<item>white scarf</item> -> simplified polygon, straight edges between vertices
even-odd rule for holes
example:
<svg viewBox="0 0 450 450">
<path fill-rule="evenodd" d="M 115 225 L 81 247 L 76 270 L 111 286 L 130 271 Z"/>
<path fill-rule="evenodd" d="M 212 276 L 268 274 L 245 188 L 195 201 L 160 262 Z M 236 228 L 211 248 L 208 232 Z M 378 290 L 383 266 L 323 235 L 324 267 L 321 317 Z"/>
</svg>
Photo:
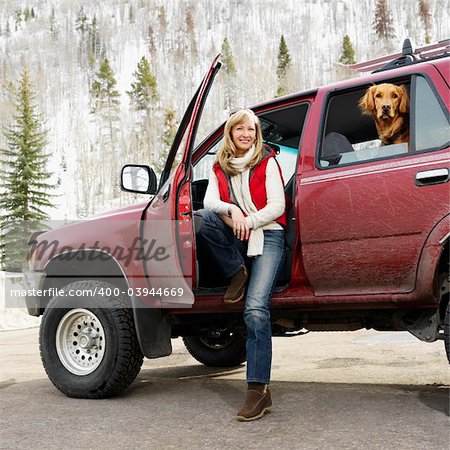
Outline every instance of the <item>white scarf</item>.
<svg viewBox="0 0 450 450">
<path fill-rule="evenodd" d="M 258 211 L 252 200 L 249 185 L 249 178 L 250 170 L 247 166 L 255 151 L 255 147 L 253 145 L 242 158 L 231 158 L 230 163 L 231 167 L 240 173 L 230 177 L 231 187 L 235 199 L 238 205 L 245 214 L 248 215 L 255 213 Z M 262 228 L 252 229 L 251 228 L 248 243 L 247 257 L 262 255 L 264 244 L 264 233 Z"/>
</svg>

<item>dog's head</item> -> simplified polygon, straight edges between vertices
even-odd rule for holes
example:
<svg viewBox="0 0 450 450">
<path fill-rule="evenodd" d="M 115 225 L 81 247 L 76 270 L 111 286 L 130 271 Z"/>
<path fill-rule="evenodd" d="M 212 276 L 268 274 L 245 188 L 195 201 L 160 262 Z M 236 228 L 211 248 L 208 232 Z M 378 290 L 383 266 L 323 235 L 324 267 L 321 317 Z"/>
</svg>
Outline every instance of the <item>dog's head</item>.
<svg viewBox="0 0 450 450">
<path fill-rule="evenodd" d="M 378 120 L 394 119 L 399 114 L 406 114 L 409 110 L 409 98 L 406 89 L 403 85 L 398 86 L 390 83 L 382 83 L 384 84 L 375 85 L 368 88 L 365 94 L 359 101 L 359 106 L 363 114 L 373 116 Z"/>
</svg>

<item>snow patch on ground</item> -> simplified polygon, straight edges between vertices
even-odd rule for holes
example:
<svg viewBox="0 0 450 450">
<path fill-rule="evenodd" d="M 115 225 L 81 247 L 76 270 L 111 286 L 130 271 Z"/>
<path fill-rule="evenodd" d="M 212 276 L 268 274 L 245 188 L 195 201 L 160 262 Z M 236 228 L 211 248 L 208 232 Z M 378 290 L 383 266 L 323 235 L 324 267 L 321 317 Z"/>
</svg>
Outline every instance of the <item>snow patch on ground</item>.
<svg viewBox="0 0 450 450">
<path fill-rule="evenodd" d="M 5 272 L 0 272 L 0 331 L 13 330 L 35 327 L 39 326 L 41 318 L 39 317 L 34 317 L 29 315 L 25 307 L 25 302 L 23 298 L 15 298 L 13 303 L 17 306 L 12 307 L 11 304 L 6 305 L 6 276 Z"/>
<path fill-rule="evenodd" d="M 26 309 L 12 308 L 0 308 L 0 332 L 4 331 L 22 329 L 35 327 L 39 326 L 41 318 L 28 315 L 27 311 Z"/>
</svg>

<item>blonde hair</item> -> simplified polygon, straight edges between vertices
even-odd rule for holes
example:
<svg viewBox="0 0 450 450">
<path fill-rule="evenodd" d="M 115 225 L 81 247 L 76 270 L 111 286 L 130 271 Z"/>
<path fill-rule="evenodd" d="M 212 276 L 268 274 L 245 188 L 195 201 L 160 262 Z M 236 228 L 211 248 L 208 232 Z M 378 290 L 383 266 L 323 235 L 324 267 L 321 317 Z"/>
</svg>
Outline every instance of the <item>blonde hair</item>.
<svg viewBox="0 0 450 450">
<path fill-rule="evenodd" d="M 237 156 L 237 150 L 231 135 L 233 127 L 243 123 L 244 121 L 248 119 L 253 121 L 255 125 L 256 137 L 254 145 L 255 145 L 255 150 L 253 156 L 248 163 L 247 167 L 250 168 L 255 167 L 261 161 L 263 153 L 262 132 L 260 122 L 254 112 L 248 109 L 241 109 L 233 113 L 232 113 L 225 124 L 224 131 L 224 138 L 221 146 L 217 153 L 216 161 L 217 161 L 224 172 L 231 176 L 236 175 L 238 172 L 230 166 L 231 159 Z"/>
</svg>

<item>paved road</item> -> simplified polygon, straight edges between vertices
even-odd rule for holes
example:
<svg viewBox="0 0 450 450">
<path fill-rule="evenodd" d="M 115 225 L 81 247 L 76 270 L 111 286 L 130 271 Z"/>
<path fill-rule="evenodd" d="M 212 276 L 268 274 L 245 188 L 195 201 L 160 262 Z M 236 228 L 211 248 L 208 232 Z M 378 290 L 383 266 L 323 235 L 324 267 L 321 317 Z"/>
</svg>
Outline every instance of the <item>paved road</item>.
<svg viewBox="0 0 450 450">
<path fill-rule="evenodd" d="M 274 411 L 257 422 L 241 423 L 234 420 L 234 414 L 240 405 L 245 391 L 245 366 L 229 371 L 208 369 L 194 361 L 184 349 L 180 340 L 174 341 L 174 353 L 171 357 L 145 362 L 139 377 L 129 390 L 120 397 L 100 401 L 69 399 L 58 392 L 48 380 L 39 360 L 36 328 L 19 331 L 0 332 L 0 391 L 1 395 L 0 448 L 71 448 L 228 449 L 377 449 L 448 449 L 450 444 L 449 400 L 450 373 L 441 342 L 426 345 L 403 333 L 381 333 L 362 331 L 351 333 L 312 333 L 301 338 L 274 338 L 273 380 L 271 386 L 274 402 Z"/>
</svg>

